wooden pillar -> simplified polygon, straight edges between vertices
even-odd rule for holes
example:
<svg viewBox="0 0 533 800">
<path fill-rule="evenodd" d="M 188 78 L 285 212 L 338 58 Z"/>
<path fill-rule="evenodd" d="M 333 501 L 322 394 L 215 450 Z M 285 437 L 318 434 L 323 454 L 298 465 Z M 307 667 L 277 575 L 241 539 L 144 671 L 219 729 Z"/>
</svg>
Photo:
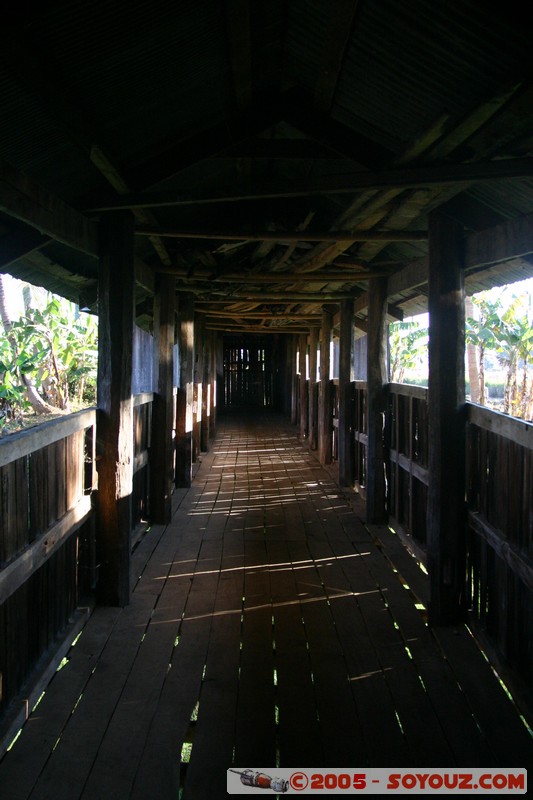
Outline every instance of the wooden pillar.
<svg viewBox="0 0 533 800">
<path fill-rule="evenodd" d="M 177 487 L 190 487 L 192 480 L 192 440 L 193 418 L 193 380 L 194 358 L 194 296 L 190 293 L 178 293 L 178 323 L 177 327 L 180 368 L 180 383 L 177 392 L 176 441 L 176 462 L 175 483 Z"/>
<path fill-rule="evenodd" d="M 175 280 L 174 276 L 158 275 L 156 279 L 156 292 L 154 298 L 154 342 L 155 366 L 154 373 L 157 384 L 153 406 L 152 442 L 150 467 L 151 485 L 151 516 L 155 523 L 166 524 L 170 522 L 172 511 L 173 455 L 172 429 L 173 425 L 173 354 L 175 331 Z"/>
<path fill-rule="evenodd" d="M 320 359 L 320 379 L 318 421 L 318 451 L 320 463 L 330 464 L 332 460 L 333 428 L 333 412 L 330 379 L 330 345 L 332 326 L 332 313 L 323 308 L 322 315 Z"/>
<path fill-rule="evenodd" d="M 465 617 L 465 423 L 464 416 L 465 390 L 464 385 L 465 359 L 464 280 L 463 260 L 464 256 L 464 233 L 461 224 L 434 211 L 430 216 L 429 233 L 429 367 L 428 401 L 429 443 L 428 462 L 429 476 L 428 499 L 428 568 L 430 583 L 430 622 L 435 625 L 455 624 Z"/>
<path fill-rule="evenodd" d="M 194 325 L 194 357 L 193 380 L 193 451 L 192 455 L 193 463 L 200 457 L 201 445 L 202 394 L 203 356 L 203 318 L 195 314 Z"/>
<path fill-rule="evenodd" d="M 297 385 L 296 359 L 297 345 L 297 337 L 291 334 L 289 346 L 289 354 L 288 358 L 289 364 L 291 407 L 291 424 L 296 425 L 297 423 L 298 398 Z"/>
<path fill-rule="evenodd" d="M 387 283 L 385 277 L 369 280 L 367 372 L 367 413 L 368 425 L 366 505 L 366 518 L 368 523 L 383 523 L 387 521 L 385 464 L 384 445 L 384 430 L 386 406 L 385 386 L 388 380 L 386 359 L 387 347 L 387 329 L 386 320 L 387 298 Z"/>
<path fill-rule="evenodd" d="M 300 378 L 300 437 L 303 442 L 308 434 L 308 392 L 307 371 L 307 334 L 301 334 L 299 338 L 299 356 Z"/>
<path fill-rule="evenodd" d="M 210 331 L 208 342 L 209 385 L 209 439 L 214 436 L 216 429 L 217 397 L 216 363 L 217 347 L 217 335 L 215 331 Z"/>
<path fill-rule="evenodd" d="M 339 354 L 339 414 L 338 437 L 338 454 L 339 482 L 341 486 L 352 487 L 354 480 L 354 445 L 352 425 L 352 402 L 351 398 L 352 388 L 352 349 L 354 318 L 354 300 L 342 300 L 340 304 L 340 331 Z"/>
<path fill-rule="evenodd" d="M 308 423 L 309 439 L 309 448 L 316 451 L 318 444 L 318 434 L 316 422 L 317 417 L 316 398 L 315 389 L 317 370 L 318 334 L 319 330 L 316 326 L 310 329 L 309 356 L 309 396 L 308 411 L 309 419 Z"/>
<path fill-rule="evenodd" d="M 98 294 L 99 340 L 98 344 L 97 415 L 97 459 L 98 481 L 97 510 L 97 558 L 100 566 L 97 593 L 99 602 L 107 605 L 126 606 L 130 599 L 130 538 L 132 523 L 133 447 L 133 410 L 132 387 L 134 306 L 133 218 L 129 212 L 116 212 L 103 216 L 100 226 L 100 252 Z"/>
<path fill-rule="evenodd" d="M 199 376 L 199 384 L 201 388 L 201 393 L 199 393 L 199 398 L 201 419 L 200 424 L 200 451 L 207 452 L 209 448 L 209 412 L 208 408 L 209 398 L 209 352 L 207 339 L 208 334 L 205 328 L 205 317 L 202 316 L 200 329 L 198 370 Z"/>
</svg>

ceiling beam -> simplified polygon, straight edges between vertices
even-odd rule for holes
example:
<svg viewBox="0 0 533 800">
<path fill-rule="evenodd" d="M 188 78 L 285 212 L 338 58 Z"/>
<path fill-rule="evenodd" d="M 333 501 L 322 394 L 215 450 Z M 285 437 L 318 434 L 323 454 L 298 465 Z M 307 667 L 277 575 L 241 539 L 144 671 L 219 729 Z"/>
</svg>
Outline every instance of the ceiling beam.
<svg viewBox="0 0 533 800">
<path fill-rule="evenodd" d="M 121 209 L 154 208 L 261 200 L 318 196 L 330 194 L 355 194 L 360 191 L 398 189 L 478 183 L 506 179 L 532 177 L 533 173 L 533 158 L 523 158 L 461 164 L 442 164 L 384 170 L 377 172 L 365 172 L 321 178 L 302 187 L 282 185 L 267 187 L 260 191 L 248 192 L 232 192 L 224 191 L 201 196 L 186 196 L 171 192 L 159 193 L 153 192 L 136 195 L 126 195 L 111 203 L 85 210 L 93 213 Z"/>
<path fill-rule="evenodd" d="M 251 273 L 215 275 L 207 271 L 201 274 L 184 272 L 183 270 L 170 272 L 165 268 L 157 268 L 156 271 L 174 275 L 179 279 L 191 281 L 208 281 L 212 283 L 236 283 L 263 284 L 292 283 L 335 282 L 357 282 L 377 277 L 385 277 L 388 273 L 382 272 L 362 272 L 352 271 L 327 273 L 323 272 L 303 273 L 276 272 L 268 273 Z"/>
<path fill-rule="evenodd" d="M 355 241 L 423 241 L 427 239 L 427 231 L 390 231 L 386 230 L 356 231 L 324 231 L 320 232 L 296 231 L 273 231 L 269 230 L 259 231 L 215 231 L 209 230 L 197 231 L 148 227 L 136 227 L 135 234 L 141 236 L 154 236 L 184 239 L 197 239 L 244 242 L 249 241 L 295 242 L 302 241 L 316 242 L 331 241 L 335 242 L 344 240 Z"/>
<path fill-rule="evenodd" d="M 355 296 L 353 292 L 301 292 L 303 293 L 292 292 L 280 294 L 279 292 L 274 294 L 266 291 L 253 291 L 244 289 L 239 291 L 236 291 L 226 297 L 225 303 L 237 302 L 245 300 L 256 300 L 260 302 L 271 300 L 278 303 L 293 302 L 330 302 L 339 301 L 342 299 L 351 299 Z M 215 291 L 211 293 L 215 296 L 220 293 Z"/>
<path fill-rule="evenodd" d="M 279 320 L 286 319 L 315 319 L 316 314 L 306 314 L 299 312 L 275 312 L 262 310 L 256 311 L 234 310 L 235 311 L 224 309 L 220 310 L 216 309 L 205 309 L 197 309 L 199 313 L 209 316 L 216 317 L 246 318 L 255 319 L 275 319 Z"/>
<path fill-rule="evenodd" d="M 96 257 L 99 251 L 97 229 L 96 224 L 20 172 L 0 161 L 0 211 L 37 229 L 43 236 L 52 238 L 75 249 Z"/>
</svg>

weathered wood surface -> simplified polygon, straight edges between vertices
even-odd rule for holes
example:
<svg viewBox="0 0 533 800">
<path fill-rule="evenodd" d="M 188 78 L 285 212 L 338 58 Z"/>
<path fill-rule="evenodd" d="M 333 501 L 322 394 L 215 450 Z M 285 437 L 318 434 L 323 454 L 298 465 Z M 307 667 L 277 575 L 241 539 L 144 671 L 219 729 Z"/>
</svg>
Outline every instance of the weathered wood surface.
<svg viewBox="0 0 533 800">
<path fill-rule="evenodd" d="M 432 591 L 430 610 L 434 624 L 452 624 L 465 617 L 465 569 L 466 553 L 464 532 L 465 514 L 465 488 L 464 484 L 465 460 L 464 405 L 465 401 L 464 376 L 465 341 L 464 282 L 464 235 L 462 226 L 456 221 L 435 211 L 429 218 L 429 293 L 428 302 L 430 326 L 429 333 L 428 434 L 428 459 L 429 479 L 427 524 L 428 562 Z"/>
<path fill-rule="evenodd" d="M 370 297 L 368 315 L 367 387 L 367 461 L 366 484 L 367 521 L 371 523 L 385 522 L 387 516 L 384 437 L 384 423 L 386 404 L 385 385 L 387 381 L 386 350 L 386 322 L 387 280 L 382 278 L 372 280 L 369 287 Z"/>
<path fill-rule="evenodd" d="M 134 576 L 138 576 L 129 608 L 98 608 L 10 752 L 0 764 L 1 800 L 77 800 L 99 800 L 103 797 L 175 799 L 181 787 L 183 800 L 221 800 L 225 797 L 227 767 L 326 766 L 510 767 L 532 762 L 533 741 L 465 628 L 456 628 L 452 636 L 431 633 L 415 603 L 427 596 L 427 578 L 386 527 L 367 530 L 361 521 L 364 511 L 353 492 L 342 491 L 292 429 L 276 418 L 244 417 L 241 411 L 219 418 L 218 433 L 189 490 L 174 494 L 174 516 L 166 530 L 156 525 L 142 540 L 134 555 Z"/>
<path fill-rule="evenodd" d="M 473 626 L 484 636 L 487 646 L 501 663 L 507 683 L 530 699 L 533 695 L 533 608 L 531 602 L 533 587 L 533 521 L 531 513 L 531 499 L 533 495 L 533 450 L 530 445 L 532 425 L 468 405 L 469 422 L 467 440 L 467 490 L 468 514 L 467 521 L 469 582 Z"/>
<path fill-rule="evenodd" d="M 106 218 L 100 225 L 100 252 L 98 294 L 99 314 L 98 363 L 98 405 L 97 426 L 99 487 L 97 497 L 98 531 L 97 542 L 100 570 L 98 588 L 101 601 L 108 604 L 127 605 L 130 595 L 130 537 L 132 525 L 131 495 L 133 488 L 133 413 L 132 390 L 134 305 L 133 217 L 121 214 Z"/>
<path fill-rule="evenodd" d="M 390 520 L 395 529 L 404 533 L 410 546 L 417 552 L 419 547 L 425 550 L 427 537 L 428 449 L 428 417 L 427 388 L 396 384 L 389 384 L 389 412 L 388 423 L 390 429 L 386 436 L 389 443 L 389 508 Z"/>
</svg>

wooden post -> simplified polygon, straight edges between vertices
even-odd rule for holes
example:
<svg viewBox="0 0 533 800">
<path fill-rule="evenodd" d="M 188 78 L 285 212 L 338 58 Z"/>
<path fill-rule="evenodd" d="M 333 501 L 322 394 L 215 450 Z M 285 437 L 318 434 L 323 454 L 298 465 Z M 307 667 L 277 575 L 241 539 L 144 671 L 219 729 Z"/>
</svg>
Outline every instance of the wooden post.
<svg viewBox="0 0 533 800">
<path fill-rule="evenodd" d="M 98 345 L 97 414 L 98 491 L 97 500 L 97 556 L 100 566 L 97 593 L 99 602 L 109 605 L 126 606 L 130 599 L 130 538 L 132 523 L 133 450 L 133 411 L 132 388 L 134 296 L 133 218 L 129 212 L 115 212 L 104 216 L 100 225 L 100 251 L 98 297 L 99 339 Z"/>
<path fill-rule="evenodd" d="M 309 448 L 316 451 L 318 440 L 318 433 L 316 425 L 316 418 L 317 414 L 315 389 L 317 370 L 318 332 L 318 327 L 312 327 L 310 331 L 309 356 L 309 397 L 308 408 L 309 420 L 308 424 L 309 438 Z"/>
<path fill-rule="evenodd" d="M 332 460 L 333 428 L 333 412 L 330 379 L 330 345 L 332 325 L 332 313 L 323 307 L 322 315 L 320 361 L 320 380 L 318 422 L 318 447 L 319 459 L 322 464 L 330 464 Z"/>
<path fill-rule="evenodd" d="M 177 391 L 176 446 L 176 462 L 175 485 L 179 487 L 190 487 L 192 480 L 192 469 L 193 389 L 194 347 L 194 296 L 190 293 L 178 293 L 178 337 L 180 369 L 180 384 Z"/>
<path fill-rule="evenodd" d="M 464 256 L 464 231 L 459 223 L 434 211 L 430 216 L 429 237 L 429 369 L 428 400 L 429 443 L 428 462 L 429 475 L 427 532 L 428 538 L 428 568 L 430 583 L 430 620 L 433 625 L 455 624 L 465 618 L 465 425 L 464 414 L 465 390 L 464 385 L 465 359 L 464 280 L 463 260 Z"/>
<path fill-rule="evenodd" d="M 297 337 L 293 334 L 290 338 L 290 343 L 288 348 L 289 352 L 289 371 L 290 381 L 291 403 L 291 424 L 296 425 L 297 423 L 298 398 L 297 385 L 296 361 L 297 343 Z"/>
<path fill-rule="evenodd" d="M 198 350 L 199 355 L 198 368 L 199 385 L 201 388 L 201 393 L 199 390 L 199 411 L 201 415 L 200 426 L 200 451 L 207 452 L 209 448 L 209 418 L 208 409 L 209 387 L 209 354 L 207 337 L 207 333 L 203 316 L 198 331 L 199 335 Z"/>
<path fill-rule="evenodd" d="M 338 436 L 338 457 L 339 479 L 340 486 L 352 487 L 354 480 L 354 445 L 352 425 L 352 403 L 351 399 L 352 383 L 352 349 L 354 318 L 354 300 L 342 300 L 340 304 L 340 331 L 339 354 L 339 413 Z"/>
<path fill-rule="evenodd" d="M 158 275 L 156 281 L 156 292 L 154 298 L 154 340 L 155 368 L 154 373 L 158 388 L 154 394 L 151 457 L 150 466 L 151 488 L 151 515 L 154 522 L 162 524 L 169 524 L 172 512 L 173 453 L 172 438 L 173 416 L 173 353 L 175 330 L 175 279 L 171 276 Z"/>
<path fill-rule="evenodd" d="M 384 448 L 384 429 L 386 406 L 385 386 L 388 379 L 387 375 L 386 354 L 387 350 L 386 335 L 387 283 L 385 277 L 369 280 L 367 375 L 367 415 L 368 421 L 366 515 L 367 522 L 379 524 L 387 522 L 385 465 Z"/>
<path fill-rule="evenodd" d="M 299 356 L 300 378 L 300 439 L 303 441 L 308 434 L 308 391 L 307 370 L 307 334 L 301 334 L 299 338 Z"/>
<path fill-rule="evenodd" d="M 216 429 L 217 397 L 216 361 L 218 337 L 216 331 L 210 331 L 208 343 L 209 385 L 209 439 L 214 436 Z"/>
</svg>

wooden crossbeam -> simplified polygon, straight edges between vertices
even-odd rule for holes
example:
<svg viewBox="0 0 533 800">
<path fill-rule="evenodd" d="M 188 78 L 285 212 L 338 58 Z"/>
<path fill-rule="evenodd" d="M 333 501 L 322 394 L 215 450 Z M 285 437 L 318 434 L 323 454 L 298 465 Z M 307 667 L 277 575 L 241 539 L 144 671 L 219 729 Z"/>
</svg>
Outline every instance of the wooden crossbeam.
<svg viewBox="0 0 533 800">
<path fill-rule="evenodd" d="M 222 310 L 196 309 L 197 313 L 201 313 L 208 317 L 220 317 L 235 318 L 279 320 L 290 319 L 311 320 L 316 318 L 316 314 L 306 314 L 295 312 L 275 313 L 268 311 L 240 311 Z"/>
<path fill-rule="evenodd" d="M 269 230 L 259 231 L 213 231 L 209 230 L 199 231 L 145 227 L 137 227 L 134 232 L 140 236 L 155 236 L 184 239 L 199 239 L 229 241 L 263 241 L 288 242 L 307 241 L 311 242 L 366 241 L 423 241 L 427 239 L 427 232 L 422 230 L 410 231 L 390 231 L 386 230 L 352 231 L 347 230 L 314 232 L 302 231 L 273 231 Z"/>
<path fill-rule="evenodd" d="M 360 191 L 398 189 L 477 183 L 505 179 L 529 177 L 533 176 L 533 158 L 523 158 L 460 164 L 442 164 L 419 167 L 406 167 L 375 172 L 368 171 L 346 176 L 342 175 L 319 179 L 307 185 L 300 186 L 281 184 L 265 187 L 262 191 L 246 192 L 215 192 L 209 195 L 187 196 L 171 192 L 159 193 L 153 192 L 136 195 L 126 195 L 112 203 L 86 209 L 91 212 L 100 212 L 121 209 L 151 208 L 275 199 L 319 196 L 331 194 L 355 194 Z"/>
<path fill-rule="evenodd" d="M 322 272 L 302 273 L 244 273 L 240 275 L 232 274 L 215 276 L 207 273 L 198 275 L 196 272 L 191 275 L 181 271 L 172 273 L 179 279 L 191 281 L 207 281 L 215 283 L 237 283 L 242 284 L 247 283 L 251 285 L 285 283 L 293 284 L 301 283 L 348 282 L 352 283 L 367 280 L 374 277 L 385 277 L 387 273 L 381 271 L 377 272 L 367 271 L 362 272 L 352 271 L 326 273 Z M 163 273 L 167 270 L 156 270 Z"/>
</svg>

